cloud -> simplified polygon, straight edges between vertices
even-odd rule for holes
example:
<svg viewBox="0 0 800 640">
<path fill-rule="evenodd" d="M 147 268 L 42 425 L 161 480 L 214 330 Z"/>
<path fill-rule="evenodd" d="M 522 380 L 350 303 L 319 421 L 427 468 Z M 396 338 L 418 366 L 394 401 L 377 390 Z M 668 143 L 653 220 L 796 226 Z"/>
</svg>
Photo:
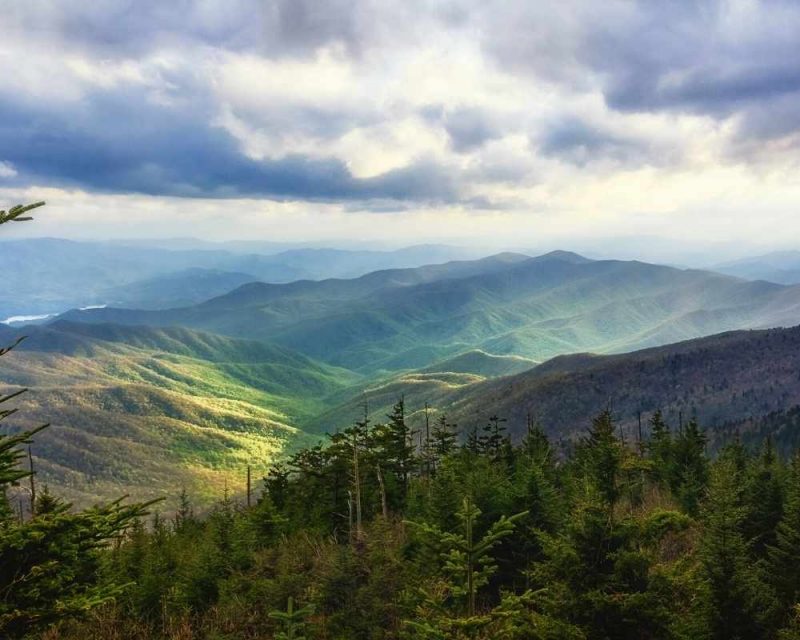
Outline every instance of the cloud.
<svg viewBox="0 0 800 640">
<path fill-rule="evenodd" d="M 9 162 L 5 161 L 0 161 L 0 178 L 10 178 L 17 177 L 18 173 L 13 164 Z"/>
<path fill-rule="evenodd" d="M 722 123 L 734 118 L 745 125 L 734 132 L 741 137 L 760 136 L 764 130 L 750 125 L 769 106 L 790 101 L 800 107 L 800 38 L 800 4 L 787 0 L 700 0 L 668 2 L 613 0 L 599 5 L 591 0 L 572 0 L 567 3 L 547 0 L 533 4 L 521 3 L 508 9 L 493 1 L 471 11 L 471 24 L 483 23 L 481 47 L 503 67 L 575 93 L 601 92 L 609 108 L 622 113 L 682 113 L 707 117 Z M 774 126 L 794 135 L 798 126 L 788 109 L 776 108 L 773 115 L 784 123 Z"/>
<path fill-rule="evenodd" d="M 349 0 L 331 0 L 321 3 L 310 0 L 174 0 L 167 2 L 156 0 L 99 0 L 90 4 L 72 3 L 68 5 L 58 0 L 32 0 L 24 3 L 15 3 L 5 8 L 7 29 L 35 36 L 42 34 L 59 39 L 63 45 L 114 57 L 143 55 L 155 49 L 197 44 L 235 51 L 254 51 L 277 56 L 302 56 L 312 54 L 321 46 L 340 44 L 353 49 L 357 48 L 357 3 Z"/>
<path fill-rule="evenodd" d="M 148 101 L 138 93 L 115 92 L 94 92 L 78 105 L 53 112 L 42 106 L 14 103 L 4 99 L 0 104 L 0 146 L 7 151 L 7 157 L 22 177 L 55 184 L 79 186 L 105 192 L 138 193 L 167 196 L 223 198 L 248 196 L 314 200 L 388 199 L 430 201 L 453 201 L 459 198 L 454 180 L 433 161 L 424 161 L 365 179 L 356 179 L 340 159 L 288 153 L 278 158 L 255 159 L 246 156 L 233 136 L 222 127 L 211 124 L 211 105 L 199 101 L 188 112 L 182 104 L 176 106 Z"/>
<path fill-rule="evenodd" d="M 490 224 L 547 216 L 547 224 L 578 225 L 603 218 L 603 224 L 691 209 L 721 211 L 744 200 L 739 185 L 748 184 L 751 209 L 766 199 L 773 214 L 783 206 L 795 210 L 794 174 L 800 135 L 800 8 L 795 0 L 607 0 L 541 0 L 536 3 L 478 0 L 229 0 L 99 0 L 90 4 L 32 0 L 7 6 L 0 57 L 4 88 L 0 103 L 0 174 L 4 189 L 51 188 L 101 197 L 151 198 L 155 204 L 182 197 L 186 208 L 202 201 L 268 202 L 297 217 L 301 208 L 356 215 L 394 211 L 399 217 L 446 211 L 449 227 L 467 229 L 487 211 L 497 215 Z"/>
<path fill-rule="evenodd" d="M 502 128 L 487 112 L 474 108 L 460 108 L 446 112 L 443 117 L 443 125 L 449 137 L 453 149 L 460 153 L 468 152 L 480 148 L 486 141 L 502 136 Z"/>
<path fill-rule="evenodd" d="M 576 118 L 566 118 L 554 123 L 545 130 L 537 145 L 538 151 L 547 156 L 556 157 L 579 166 L 584 166 L 590 163 L 608 161 L 629 166 L 642 166 L 654 161 L 656 156 L 646 140 L 604 129 Z"/>
</svg>

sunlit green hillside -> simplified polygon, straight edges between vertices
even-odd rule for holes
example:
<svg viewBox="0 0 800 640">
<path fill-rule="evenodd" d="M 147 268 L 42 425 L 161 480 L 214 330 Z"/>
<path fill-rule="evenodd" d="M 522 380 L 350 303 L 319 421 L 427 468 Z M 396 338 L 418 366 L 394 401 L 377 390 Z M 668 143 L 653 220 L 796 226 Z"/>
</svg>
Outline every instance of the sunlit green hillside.
<svg viewBox="0 0 800 640">
<path fill-rule="evenodd" d="M 728 330 L 788 325 L 800 323 L 800 288 L 742 280 L 709 272 L 624 261 L 589 261 L 574 254 L 561 252 L 532 258 L 510 253 L 479 260 L 405 270 L 376 272 L 353 280 L 302 281 L 283 285 L 252 283 L 197 306 L 160 311 L 105 309 L 72 313 L 68 317 L 85 322 L 108 322 L 157 326 L 177 325 L 281 344 L 315 359 L 373 376 L 387 376 L 403 370 L 422 368 L 478 348 L 490 354 L 514 356 L 540 361 L 562 354 L 580 352 L 617 353 L 689 339 Z"/>
<path fill-rule="evenodd" d="M 5 392 L 28 386 L 31 391 L 19 399 L 19 412 L 9 421 L 16 428 L 47 421 L 53 425 L 37 437 L 34 452 L 40 482 L 47 482 L 79 504 L 128 493 L 141 497 L 175 494 L 174 487 L 184 486 L 200 498 L 218 497 L 226 483 L 233 492 L 243 490 L 246 465 L 251 464 L 257 477 L 276 456 L 309 440 L 294 426 L 319 410 L 326 398 L 354 380 L 352 374 L 322 365 L 284 349 L 180 329 L 153 330 L 148 328 L 77 325 L 63 322 L 35 330 L 20 348 L 5 358 L 0 376 Z M 3 328 L 2 336 L 6 341 L 16 330 Z"/>
</svg>

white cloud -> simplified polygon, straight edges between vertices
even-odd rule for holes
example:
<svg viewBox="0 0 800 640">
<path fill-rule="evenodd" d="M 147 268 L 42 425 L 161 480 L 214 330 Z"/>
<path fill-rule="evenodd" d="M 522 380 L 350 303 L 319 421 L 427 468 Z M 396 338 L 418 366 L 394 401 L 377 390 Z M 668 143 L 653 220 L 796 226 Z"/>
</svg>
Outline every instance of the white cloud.
<svg viewBox="0 0 800 640">
<path fill-rule="evenodd" d="M 700 233 L 730 239 L 782 242 L 800 231 L 792 213 L 799 205 L 797 148 L 800 144 L 800 46 L 796 37 L 800 8 L 784 0 L 676 3 L 612 0 L 601 7 L 591 0 L 545 0 L 535 3 L 463 0 L 398 2 L 275 0 L 256 4 L 245 1 L 166 4 L 144 0 L 122 30 L 128 3 L 106 0 L 95 10 L 66 10 L 59 1 L 33 0 L 10 13 L 11 32 L 0 45 L 0 70 L 5 82 L 0 107 L 0 140 L 11 152 L 0 165 L 0 177 L 51 193 L 51 212 L 36 228 L 57 235 L 77 232 L 67 221 L 70 206 L 90 225 L 79 231 L 111 235 L 149 233 L 157 211 L 169 211 L 177 222 L 156 226 L 163 235 L 186 229 L 209 238 L 260 233 L 278 237 L 413 237 L 421 227 L 434 237 L 553 237 L 571 233 L 657 233 L 681 238 Z M 173 194 L 226 196 L 230 201 L 171 198 Z M 67 145 L 37 156 L 43 140 Z M 218 153 L 224 159 L 210 168 L 208 160 Z M 243 193 L 281 200 L 243 199 Z"/>
<path fill-rule="evenodd" d="M 0 178 L 11 178 L 17 176 L 18 172 L 10 162 L 0 161 Z"/>
</svg>

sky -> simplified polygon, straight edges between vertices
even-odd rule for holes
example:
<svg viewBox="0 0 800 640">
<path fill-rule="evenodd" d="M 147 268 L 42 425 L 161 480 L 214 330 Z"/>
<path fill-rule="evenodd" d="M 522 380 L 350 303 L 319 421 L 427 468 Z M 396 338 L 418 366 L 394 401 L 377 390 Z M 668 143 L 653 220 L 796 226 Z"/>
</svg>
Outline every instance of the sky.
<svg viewBox="0 0 800 640">
<path fill-rule="evenodd" d="M 409 244 L 434 241 L 575 248 L 587 243 L 646 243 L 746 250 L 800 247 L 800 4 L 794 0 L 536 0 L 259 0 L 92 0 L 0 0 L 0 207 L 44 198 L 48 203 L 32 224 L 16 225 L 11 234 L 87 238 L 160 237 Z"/>
</svg>

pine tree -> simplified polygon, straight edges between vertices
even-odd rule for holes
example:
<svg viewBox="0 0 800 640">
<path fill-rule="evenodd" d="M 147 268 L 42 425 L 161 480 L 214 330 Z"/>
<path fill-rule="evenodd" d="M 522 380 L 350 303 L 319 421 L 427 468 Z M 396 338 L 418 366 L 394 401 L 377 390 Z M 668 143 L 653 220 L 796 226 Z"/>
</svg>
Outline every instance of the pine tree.
<svg viewBox="0 0 800 640">
<path fill-rule="evenodd" d="M 286 611 L 273 611 L 269 612 L 268 616 L 273 619 L 277 620 L 282 628 L 275 634 L 275 640 L 307 640 L 304 634 L 308 617 L 313 613 L 314 609 L 310 604 L 298 609 L 294 609 L 294 601 L 292 597 L 288 597 L 287 606 Z"/>
<path fill-rule="evenodd" d="M 800 545 L 800 452 L 796 452 L 793 458 L 786 489 L 786 496 L 783 514 L 776 528 L 774 542 L 767 547 L 767 577 L 776 594 L 776 598 L 781 615 L 785 615 L 793 605 L 800 603 Z"/>
<path fill-rule="evenodd" d="M 450 455 L 456 450 L 457 446 L 458 434 L 457 425 L 448 422 L 445 414 L 441 414 L 435 422 L 431 432 L 431 450 L 435 460 L 435 465 L 442 461 L 441 460 Z"/>
<path fill-rule="evenodd" d="M 390 484 L 389 491 L 392 495 L 387 497 L 396 509 L 402 508 L 406 500 L 410 475 L 416 464 L 415 450 L 412 439 L 413 434 L 405 419 L 405 401 L 401 398 L 396 402 L 387 418 L 387 423 L 374 426 L 372 437 L 372 444 L 375 450 L 377 476 L 381 481 L 395 479 Z M 393 478 L 385 478 L 389 474 Z M 382 493 L 387 493 L 385 488 Z"/>
<path fill-rule="evenodd" d="M 672 482 L 672 491 L 685 511 L 690 514 L 697 515 L 701 499 L 708 483 L 708 459 L 705 452 L 707 439 L 695 420 L 690 420 L 675 438 L 673 447 L 674 459 Z"/>
<path fill-rule="evenodd" d="M 173 519 L 174 523 L 174 529 L 179 532 L 190 526 L 196 522 L 193 508 L 185 487 L 183 487 L 179 496 L 179 505 Z"/>
<path fill-rule="evenodd" d="M 650 437 L 646 446 L 652 465 L 652 474 L 656 480 L 668 486 L 674 474 L 674 462 L 673 441 L 670 430 L 664 419 L 661 411 L 657 410 L 650 419 Z"/>
<path fill-rule="evenodd" d="M 534 563 L 531 573 L 534 589 L 541 589 L 539 600 L 541 609 L 553 618 L 576 626 L 583 630 L 586 638 L 629 639 L 670 637 L 667 631 L 670 621 L 669 608 L 672 603 L 665 596 L 670 590 L 653 572 L 652 550 L 668 534 L 688 527 L 688 517 L 668 512 L 658 512 L 652 516 L 619 518 L 608 506 L 605 498 L 596 485 L 587 482 L 561 528 L 553 533 L 540 532 L 543 559 Z"/>
<path fill-rule="evenodd" d="M 588 435 L 583 441 L 580 453 L 587 478 L 596 488 L 608 507 L 612 509 L 620 496 L 619 477 L 621 465 L 622 453 L 621 444 L 615 436 L 615 427 L 610 410 L 607 409 L 594 419 Z"/>
<path fill-rule="evenodd" d="M 710 638 L 716 640 L 743 640 L 762 637 L 757 604 L 759 595 L 762 591 L 757 574 L 750 560 L 748 545 L 742 532 L 745 513 L 742 498 L 743 478 L 730 459 L 721 459 L 713 467 L 708 498 L 703 507 L 702 516 L 704 527 L 699 555 L 704 592 L 701 620 L 703 632 Z"/>
<path fill-rule="evenodd" d="M 0 434 L 0 570 L 0 637 L 11 639 L 31 635 L 61 620 L 77 616 L 119 594 L 122 586 L 115 584 L 98 584 L 99 552 L 109 541 L 119 537 L 135 520 L 146 512 L 147 504 L 123 505 L 120 500 L 78 513 L 71 513 L 69 504 L 56 499 L 46 491 L 31 511 L 32 517 L 27 521 L 16 521 L 11 515 L 6 498 L 8 489 L 31 472 L 20 468 L 19 464 L 27 455 L 22 445 L 29 444 L 35 434 L 44 429 L 46 425 L 15 435 Z M 31 219 L 25 214 L 45 203 L 37 203 L 0 212 L 0 224 Z M 0 398 L 0 403 L 7 403 L 25 392 L 21 390 Z M 0 349 L 0 357 L 21 343 L 21 337 L 14 344 Z M 16 409 L 1 409 L 0 421 L 12 415 Z"/>
<path fill-rule="evenodd" d="M 489 578 L 497 569 L 491 554 L 492 549 L 504 538 L 513 532 L 515 523 L 526 516 L 526 511 L 509 517 L 503 516 L 492 524 L 485 535 L 478 539 L 475 530 L 481 511 L 468 496 L 463 499 L 461 507 L 456 515 L 460 523 L 460 530 L 456 532 L 447 532 L 426 523 L 407 522 L 413 527 L 418 530 L 425 543 L 435 548 L 443 561 L 443 571 L 449 578 L 453 593 L 458 597 L 464 598 L 466 605 L 466 616 L 471 617 L 476 615 L 478 590 L 488 582 Z"/>
<path fill-rule="evenodd" d="M 761 455 L 754 459 L 748 469 L 744 493 L 745 515 L 743 530 L 745 537 L 751 544 L 751 549 L 756 556 L 761 557 L 766 552 L 766 547 L 774 544 L 777 526 L 782 516 L 784 499 L 782 469 L 775 453 L 771 438 L 767 437 L 763 445 Z"/>
<path fill-rule="evenodd" d="M 464 450 L 471 455 L 479 455 L 481 452 L 481 444 L 480 437 L 478 434 L 477 426 L 473 426 L 468 433 L 464 446 Z"/>
<path fill-rule="evenodd" d="M 539 423 L 532 421 L 530 414 L 527 419 L 526 434 L 522 443 L 522 450 L 527 457 L 544 468 L 549 467 L 553 460 L 553 453 L 550 441 Z"/>
<path fill-rule="evenodd" d="M 269 497 L 273 505 L 278 509 L 283 509 L 286 505 L 288 496 L 289 482 L 289 470 L 284 463 L 278 462 L 270 467 L 267 475 L 264 479 L 264 488 L 265 492 Z"/>
<path fill-rule="evenodd" d="M 483 433 L 479 438 L 479 451 L 489 456 L 492 460 L 496 461 L 500 459 L 505 439 L 506 425 L 507 419 L 492 415 L 483 429 Z"/>
</svg>

